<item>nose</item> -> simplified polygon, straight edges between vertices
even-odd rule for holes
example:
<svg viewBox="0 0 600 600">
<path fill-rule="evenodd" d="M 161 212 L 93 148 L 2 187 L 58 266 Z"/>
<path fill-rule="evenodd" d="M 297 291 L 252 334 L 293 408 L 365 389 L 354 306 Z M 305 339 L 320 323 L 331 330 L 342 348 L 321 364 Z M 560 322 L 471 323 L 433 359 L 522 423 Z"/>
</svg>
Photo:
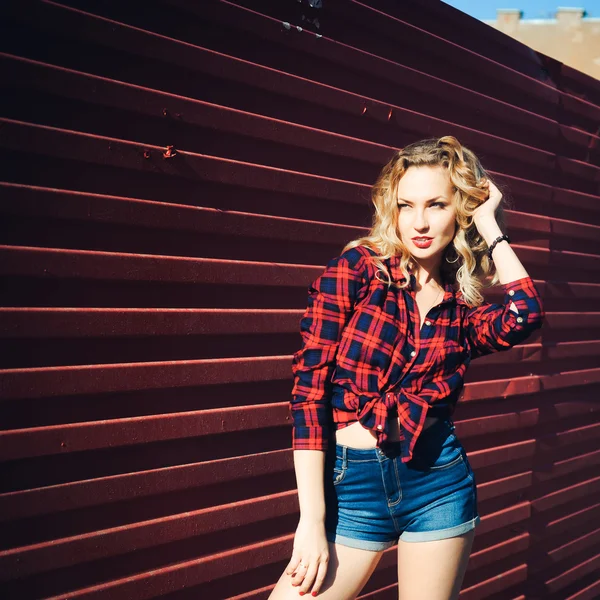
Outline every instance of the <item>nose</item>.
<svg viewBox="0 0 600 600">
<path fill-rule="evenodd" d="M 415 211 L 415 218 L 413 225 L 416 230 L 420 232 L 428 229 L 428 224 L 424 208 L 422 208 Z"/>
</svg>

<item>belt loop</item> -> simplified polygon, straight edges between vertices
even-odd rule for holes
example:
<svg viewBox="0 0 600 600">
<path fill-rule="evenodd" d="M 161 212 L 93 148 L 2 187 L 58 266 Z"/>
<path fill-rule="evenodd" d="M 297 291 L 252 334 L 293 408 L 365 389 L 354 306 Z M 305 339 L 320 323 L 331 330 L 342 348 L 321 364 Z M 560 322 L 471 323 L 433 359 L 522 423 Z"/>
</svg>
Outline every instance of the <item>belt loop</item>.
<svg viewBox="0 0 600 600">
<path fill-rule="evenodd" d="M 343 454 L 342 465 L 342 469 L 345 470 L 347 469 L 347 460 L 348 462 L 347 455 L 347 447 L 348 446 L 344 445 L 342 447 Z"/>
</svg>

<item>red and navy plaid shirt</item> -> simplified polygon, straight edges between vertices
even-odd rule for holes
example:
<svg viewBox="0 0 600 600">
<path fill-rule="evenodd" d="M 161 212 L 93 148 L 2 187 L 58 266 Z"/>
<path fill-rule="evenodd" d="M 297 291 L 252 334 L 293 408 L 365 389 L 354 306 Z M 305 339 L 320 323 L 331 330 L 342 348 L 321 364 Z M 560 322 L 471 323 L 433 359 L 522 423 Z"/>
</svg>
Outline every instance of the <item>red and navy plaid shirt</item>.
<svg viewBox="0 0 600 600">
<path fill-rule="evenodd" d="M 501 285 L 504 291 L 504 304 L 485 303 L 478 307 L 470 307 L 450 283 L 444 282 L 443 300 L 430 309 L 421 329 L 418 307 L 415 300 L 415 275 L 410 273 L 411 284 L 407 290 L 375 278 L 376 267 L 369 258 L 376 253 L 363 245 L 346 251 L 329 262 L 325 270 L 309 287 L 308 305 L 300 324 L 303 345 L 293 358 L 294 387 L 289 405 L 293 421 L 292 449 L 327 450 L 332 431 L 357 421 L 377 434 L 377 446 L 383 449 L 388 443 L 388 418 L 392 415 L 399 419 L 402 462 L 408 462 L 427 415 L 446 417 L 452 415 L 464 383 L 463 379 L 471 359 L 498 351 L 504 351 L 526 340 L 533 331 L 541 327 L 545 315 L 541 299 L 530 276 Z M 404 280 L 397 256 L 387 261 L 392 281 Z"/>
</svg>

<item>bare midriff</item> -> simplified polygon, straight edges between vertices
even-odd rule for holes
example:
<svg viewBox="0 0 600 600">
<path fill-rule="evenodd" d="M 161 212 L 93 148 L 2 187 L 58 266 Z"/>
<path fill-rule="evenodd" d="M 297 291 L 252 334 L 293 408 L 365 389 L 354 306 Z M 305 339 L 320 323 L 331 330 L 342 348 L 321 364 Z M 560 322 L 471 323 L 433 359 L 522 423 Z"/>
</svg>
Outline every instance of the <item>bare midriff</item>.
<svg viewBox="0 0 600 600">
<path fill-rule="evenodd" d="M 361 422 L 357 421 L 350 425 L 335 431 L 335 440 L 338 444 L 356 448 L 375 448 L 377 443 L 376 433 L 362 426 Z M 388 441 L 399 441 L 399 424 L 397 418 L 390 418 L 390 425 L 388 435 Z M 424 430 L 436 421 L 439 417 L 426 417 L 424 425 Z"/>
</svg>

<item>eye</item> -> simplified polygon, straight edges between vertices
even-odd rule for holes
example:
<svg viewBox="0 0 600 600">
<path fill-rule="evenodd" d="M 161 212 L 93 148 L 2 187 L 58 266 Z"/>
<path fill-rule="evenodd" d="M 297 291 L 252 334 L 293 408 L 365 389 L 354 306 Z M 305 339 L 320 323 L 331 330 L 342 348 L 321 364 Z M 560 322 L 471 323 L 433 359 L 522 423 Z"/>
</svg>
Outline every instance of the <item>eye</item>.
<svg viewBox="0 0 600 600">
<path fill-rule="evenodd" d="M 431 206 L 435 206 L 437 205 L 443 208 L 446 205 L 442 202 L 435 202 L 434 204 L 433 202 Z"/>
<path fill-rule="evenodd" d="M 407 204 L 399 203 L 398 204 L 398 208 L 406 207 L 408 206 Z"/>
</svg>

